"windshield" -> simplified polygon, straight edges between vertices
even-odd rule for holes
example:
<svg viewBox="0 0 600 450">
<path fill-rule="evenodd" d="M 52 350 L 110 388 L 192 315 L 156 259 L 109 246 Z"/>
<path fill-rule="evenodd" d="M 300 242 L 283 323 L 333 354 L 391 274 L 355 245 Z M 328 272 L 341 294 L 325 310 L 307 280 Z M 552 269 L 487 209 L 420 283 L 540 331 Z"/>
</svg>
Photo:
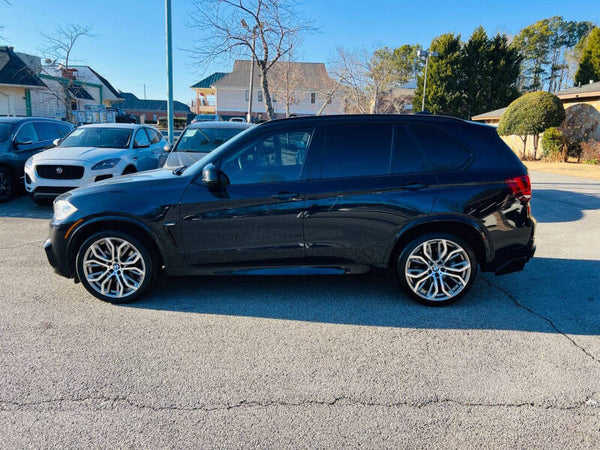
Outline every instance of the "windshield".
<svg viewBox="0 0 600 450">
<path fill-rule="evenodd" d="M 80 128 L 75 130 L 70 134 L 60 143 L 59 147 L 88 147 L 111 148 L 128 148 L 132 132 L 130 129 L 109 128 L 92 127 L 88 128 Z"/>
<path fill-rule="evenodd" d="M 199 152 L 208 153 L 210 152 L 242 131 L 245 128 L 225 128 L 227 129 L 211 128 L 204 129 L 196 128 L 188 128 L 183 133 L 179 139 L 174 150 L 176 152 Z"/>
<path fill-rule="evenodd" d="M 215 115 L 206 114 L 202 114 L 194 117 L 194 120 L 197 121 L 213 121 L 217 120 L 217 116 Z"/>
<path fill-rule="evenodd" d="M 196 171 L 199 165 L 203 166 L 206 162 L 212 162 L 216 160 L 233 145 L 240 140 L 244 138 L 247 134 L 252 132 L 256 127 L 250 127 L 239 133 L 222 145 L 217 149 L 187 168 L 184 173 L 189 174 Z"/>
<path fill-rule="evenodd" d="M 7 140 L 10 136 L 13 127 L 13 123 L 0 123 L 0 142 Z"/>
</svg>

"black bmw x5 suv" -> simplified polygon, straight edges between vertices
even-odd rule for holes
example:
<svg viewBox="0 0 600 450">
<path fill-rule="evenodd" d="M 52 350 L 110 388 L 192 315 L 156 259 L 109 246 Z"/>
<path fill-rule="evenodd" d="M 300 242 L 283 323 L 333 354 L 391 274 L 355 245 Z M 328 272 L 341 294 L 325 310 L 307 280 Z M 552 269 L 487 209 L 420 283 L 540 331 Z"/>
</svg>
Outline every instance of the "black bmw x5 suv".
<svg viewBox="0 0 600 450">
<path fill-rule="evenodd" d="M 61 195 L 54 203 L 54 215 L 45 248 L 49 260 L 59 274 L 79 280 L 92 295 L 109 302 L 133 301 L 144 293 L 163 269 L 168 276 L 204 274 L 232 274 L 363 273 L 375 267 L 392 269 L 405 293 L 424 304 L 441 305 L 457 300 L 471 288 L 478 269 L 502 274 L 521 270 L 534 253 L 534 221 L 530 211 L 531 184 L 525 167 L 497 135 L 495 128 L 451 118 L 430 116 L 352 115 L 275 120 L 243 132 L 188 168 L 162 169 L 108 180 Z"/>
</svg>

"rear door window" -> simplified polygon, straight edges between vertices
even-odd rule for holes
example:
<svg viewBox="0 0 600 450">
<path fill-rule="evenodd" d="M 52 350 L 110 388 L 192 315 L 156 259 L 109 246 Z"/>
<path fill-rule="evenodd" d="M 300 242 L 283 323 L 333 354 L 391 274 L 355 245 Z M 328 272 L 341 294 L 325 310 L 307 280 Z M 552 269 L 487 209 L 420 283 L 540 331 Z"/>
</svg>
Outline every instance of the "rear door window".
<svg viewBox="0 0 600 450">
<path fill-rule="evenodd" d="M 327 126 L 324 147 L 321 153 L 321 178 L 339 178 L 384 175 L 389 173 L 393 124 L 367 123 L 347 123 Z"/>
<path fill-rule="evenodd" d="M 437 128 L 424 125 L 411 125 L 410 127 L 413 135 L 423 150 L 425 162 L 429 170 L 436 171 L 449 171 L 459 169 L 465 165 L 471 157 L 471 152 L 449 135 Z"/>
<path fill-rule="evenodd" d="M 397 126 L 394 132 L 394 143 L 392 152 L 391 171 L 394 174 L 405 174 L 426 172 L 426 169 L 421 150 L 412 138 L 405 126 Z"/>
<path fill-rule="evenodd" d="M 21 126 L 21 127 L 16 136 L 16 143 L 34 143 L 39 141 L 38 135 L 33 123 L 29 122 Z"/>
</svg>

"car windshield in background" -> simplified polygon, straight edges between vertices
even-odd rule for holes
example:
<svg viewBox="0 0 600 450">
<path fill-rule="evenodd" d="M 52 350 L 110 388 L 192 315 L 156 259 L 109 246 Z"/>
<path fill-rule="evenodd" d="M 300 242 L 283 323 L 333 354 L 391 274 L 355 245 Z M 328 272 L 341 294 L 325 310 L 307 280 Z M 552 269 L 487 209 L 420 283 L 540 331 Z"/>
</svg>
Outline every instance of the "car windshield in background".
<svg viewBox="0 0 600 450">
<path fill-rule="evenodd" d="M 13 127 L 13 124 L 9 123 L 0 123 L 0 142 L 3 142 L 9 138 Z"/>
<path fill-rule="evenodd" d="M 210 152 L 242 131 L 243 131 L 243 128 L 225 128 L 227 129 L 211 128 L 204 129 L 196 128 L 188 128 L 179 139 L 174 152 L 197 152 L 208 153 Z"/>
<path fill-rule="evenodd" d="M 201 114 L 196 116 L 195 116 L 193 120 L 198 122 L 199 121 L 214 121 L 218 120 L 216 115 L 210 114 Z"/>
<path fill-rule="evenodd" d="M 90 127 L 91 128 L 84 128 L 76 129 L 61 142 L 59 147 L 88 147 L 111 148 L 128 148 L 131 136 L 131 130 L 127 129 Z"/>
</svg>

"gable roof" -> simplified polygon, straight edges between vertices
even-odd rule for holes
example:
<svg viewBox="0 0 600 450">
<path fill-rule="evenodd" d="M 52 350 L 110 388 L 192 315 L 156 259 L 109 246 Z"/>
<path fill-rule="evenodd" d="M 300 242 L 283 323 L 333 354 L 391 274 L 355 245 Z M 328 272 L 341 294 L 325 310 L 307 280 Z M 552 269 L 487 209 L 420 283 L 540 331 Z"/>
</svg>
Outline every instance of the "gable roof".
<svg viewBox="0 0 600 450">
<path fill-rule="evenodd" d="M 117 90 L 103 77 L 97 72 L 91 68 L 92 67 L 87 66 L 89 69 L 102 83 L 104 85 L 108 88 L 113 95 L 118 98 L 122 98 Z"/>
<path fill-rule="evenodd" d="M 556 92 L 556 94 L 559 98 L 564 99 L 576 98 L 585 97 L 600 97 L 600 81 L 591 83 L 580 86 L 574 87 Z"/>
<path fill-rule="evenodd" d="M 76 98 L 84 100 L 94 100 L 93 96 L 82 86 L 70 86 L 72 87 L 68 87 L 69 92 Z"/>
<path fill-rule="evenodd" d="M 125 100 L 119 104 L 119 108 L 127 110 L 167 111 L 167 100 L 146 100 L 140 99 L 132 93 L 124 92 L 120 92 L 120 97 Z M 189 107 L 185 104 L 178 101 L 173 101 L 174 111 L 185 112 L 191 112 Z"/>
<path fill-rule="evenodd" d="M 474 116 L 471 117 L 471 120 L 475 121 L 482 120 L 500 119 L 504 113 L 506 111 L 507 107 L 503 107 L 505 108 L 502 108 L 490 111 Z"/>
<path fill-rule="evenodd" d="M 297 89 L 315 89 L 322 85 L 325 80 L 331 80 L 328 74 L 324 63 L 300 62 L 276 62 L 269 72 L 267 81 L 272 82 L 272 78 L 277 71 L 282 69 L 289 63 L 296 73 L 301 85 L 297 86 Z M 236 60 L 233 67 L 233 71 L 212 84 L 216 87 L 247 87 L 249 83 L 251 60 Z M 255 63 L 253 75 L 253 80 L 254 86 L 260 86 L 260 71 Z"/>
<path fill-rule="evenodd" d="M 194 84 L 195 85 L 193 85 L 189 87 L 193 89 L 196 88 L 209 88 L 216 82 L 225 76 L 229 74 L 228 73 L 222 72 L 215 72 L 209 76 Z"/>
<path fill-rule="evenodd" d="M 42 80 L 36 75 L 14 51 L 12 47 L 2 46 L 4 47 L 0 47 L 0 84 L 37 87 L 46 87 Z"/>
</svg>

